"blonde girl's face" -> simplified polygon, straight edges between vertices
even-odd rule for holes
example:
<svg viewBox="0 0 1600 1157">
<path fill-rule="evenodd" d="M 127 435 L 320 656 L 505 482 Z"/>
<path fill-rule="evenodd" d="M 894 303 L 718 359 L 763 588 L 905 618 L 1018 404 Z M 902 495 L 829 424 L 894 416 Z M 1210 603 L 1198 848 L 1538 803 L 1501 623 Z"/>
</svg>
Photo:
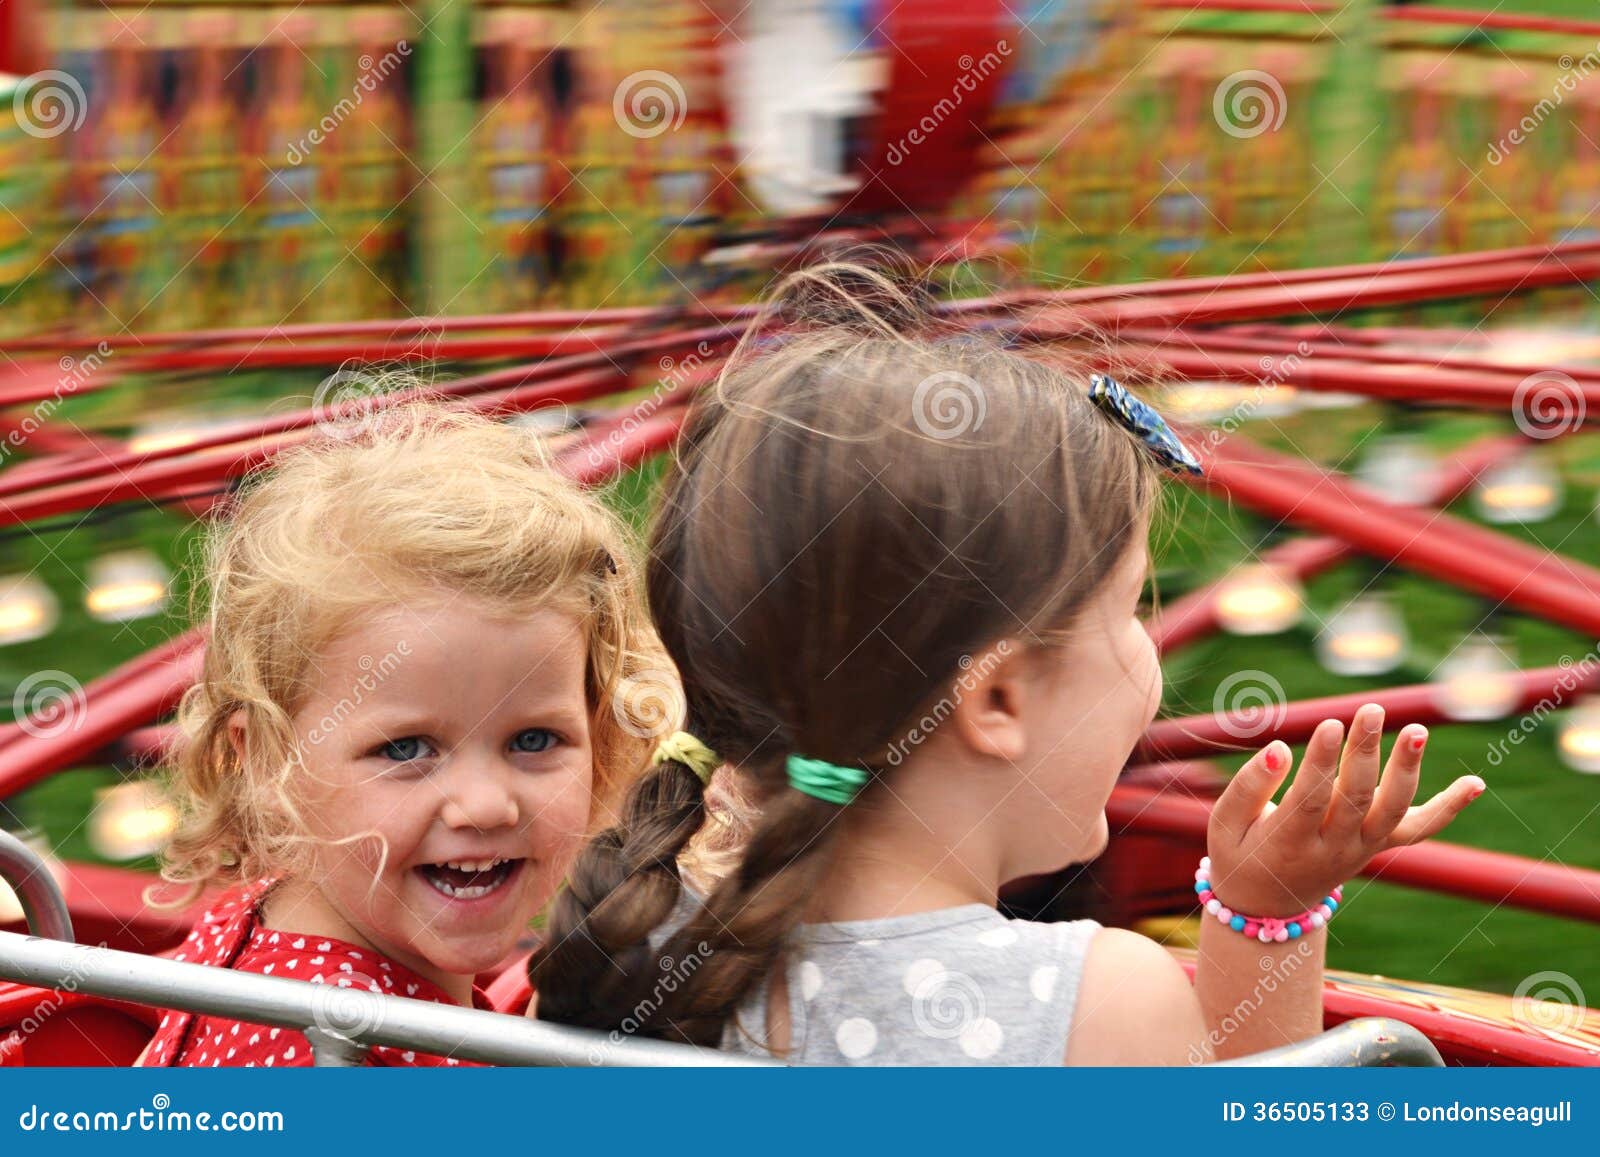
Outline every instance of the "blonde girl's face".
<svg viewBox="0 0 1600 1157">
<path fill-rule="evenodd" d="M 588 827 L 593 787 L 590 712 L 585 693 L 586 641 L 577 618 L 545 608 L 512 619 L 468 598 L 441 598 L 435 604 L 393 609 L 362 620 L 316 658 L 317 686 L 293 718 L 303 762 L 292 790 L 318 844 L 310 879 L 296 882 L 318 923 L 335 928 L 430 978 L 474 975 L 503 962 L 559 884 Z"/>
</svg>

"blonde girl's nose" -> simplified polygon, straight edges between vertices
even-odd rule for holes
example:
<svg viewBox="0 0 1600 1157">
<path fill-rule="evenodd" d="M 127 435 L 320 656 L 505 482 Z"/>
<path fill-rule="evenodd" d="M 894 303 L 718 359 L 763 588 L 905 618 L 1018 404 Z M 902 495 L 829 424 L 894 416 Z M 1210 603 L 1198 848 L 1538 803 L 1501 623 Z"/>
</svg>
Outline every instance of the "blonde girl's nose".
<svg viewBox="0 0 1600 1157">
<path fill-rule="evenodd" d="M 520 819 L 520 811 L 515 797 L 509 789 L 506 777 L 494 769 L 478 764 L 465 764 L 452 768 L 447 778 L 442 817 L 447 826 L 484 831 L 516 825 Z"/>
</svg>

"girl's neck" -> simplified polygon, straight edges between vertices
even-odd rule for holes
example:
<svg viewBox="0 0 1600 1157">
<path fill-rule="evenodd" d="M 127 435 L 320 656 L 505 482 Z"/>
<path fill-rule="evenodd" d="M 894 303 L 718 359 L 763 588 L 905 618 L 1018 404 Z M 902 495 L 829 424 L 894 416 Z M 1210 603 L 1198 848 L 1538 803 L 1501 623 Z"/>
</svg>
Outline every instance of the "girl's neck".
<svg viewBox="0 0 1600 1157">
<path fill-rule="evenodd" d="M 896 791 L 878 790 L 840 815 L 833 864 L 806 915 L 807 923 L 834 922 L 905 915 L 977 903 L 995 907 L 1005 875 L 1005 851 L 995 801 L 952 797 L 948 790 L 926 800 L 898 792 L 898 783 L 961 783 L 961 777 L 921 774 L 899 778 Z M 974 776 L 965 781 L 976 786 Z"/>
<path fill-rule="evenodd" d="M 262 904 L 261 919 L 264 925 L 276 931 L 318 936 L 341 940 L 394 961 L 434 984 L 453 1000 L 465 1007 L 472 1008 L 472 977 L 443 972 L 418 956 L 375 943 L 334 907 L 312 883 L 290 877 L 271 889 Z"/>
</svg>

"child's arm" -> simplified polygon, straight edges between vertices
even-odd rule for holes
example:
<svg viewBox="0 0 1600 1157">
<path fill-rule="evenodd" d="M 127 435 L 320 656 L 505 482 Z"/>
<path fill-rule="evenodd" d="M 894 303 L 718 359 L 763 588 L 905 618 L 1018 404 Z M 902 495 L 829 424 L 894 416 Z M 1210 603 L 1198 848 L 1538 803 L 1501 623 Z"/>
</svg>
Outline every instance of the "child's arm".
<svg viewBox="0 0 1600 1157">
<path fill-rule="evenodd" d="M 1341 757 L 1342 724 L 1326 719 L 1311 736 L 1299 774 L 1277 809 L 1270 799 L 1287 778 L 1292 760 L 1286 745 L 1275 741 L 1245 764 L 1214 808 L 1208 834 L 1213 890 L 1225 904 L 1251 916 L 1289 917 L 1306 910 L 1362 868 L 1377 851 L 1420 841 L 1440 831 L 1484 789 L 1477 776 L 1463 777 L 1422 806 L 1412 808 L 1427 729 L 1410 725 L 1401 731 L 1380 783 L 1382 708 L 1371 703 L 1358 711 Z M 1321 997 L 1326 930 L 1314 929 L 1296 940 L 1265 944 L 1228 929 L 1209 916 L 1204 921 L 1194 987 L 1160 946 L 1133 934 L 1110 929 L 1095 938 L 1087 960 L 1067 1056 L 1068 1064 L 1190 1064 L 1244 1055 L 1309 1037 L 1322 1029 Z"/>
</svg>

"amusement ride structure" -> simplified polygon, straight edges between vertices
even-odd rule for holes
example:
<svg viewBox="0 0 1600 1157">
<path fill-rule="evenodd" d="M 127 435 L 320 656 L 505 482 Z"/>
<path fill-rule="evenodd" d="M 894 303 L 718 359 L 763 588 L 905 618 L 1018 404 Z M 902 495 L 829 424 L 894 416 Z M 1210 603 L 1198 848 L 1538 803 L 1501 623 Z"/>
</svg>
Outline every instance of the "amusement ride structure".
<svg viewBox="0 0 1600 1157">
<path fill-rule="evenodd" d="M 1591 639 L 1600 638 L 1600 570 L 1524 540 L 1444 508 L 1470 491 L 1500 512 L 1542 501 L 1533 450 L 1585 433 L 1600 404 L 1594 349 L 1491 349 L 1486 324 L 1587 316 L 1600 270 L 1600 100 L 1578 90 L 1537 134 L 1520 117 L 1600 25 L 1373 5 L 1358 35 L 1326 4 L 1254 0 L 1118 5 L 935 0 L 896 6 L 755 4 L 722 22 L 714 5 L 615 4 L 601 17 L 555 5 L 481 5 L 467 24 L 421 27 L 405 6 L 332 6 L 271 22 L 252 6 L 162 11 L 113 25 L 68 3 L 44 10 L 32 58 L 3 62 L 18 110 L 64 85 L 70 132 L 6 131 L 0 226 L 0 434 L 21 451 L 0 473 L 0 527 L 19 529 L 154 501 L 205 518 L 215 500 L 280 450 L 363 421 L 415 395 L 375 389 L 367 365 L 449 367 L 428 395 L 548 431 L 563 471 L 588 486 L 609 484 L 671 448 L 687 411 L 756 314 L 749 300 L 773 272 L 862 241 L 892 247 L 944 272 L 950 318 L 1093 362 L 1113 335 L 1120 379 L 1165 394 L 1206 471 L 1185 480 L 1289 531 L 1250 566 L 1168 603 L 1150 628 L 1165 658 L 1223 629 L 1256 632 L 1297 603 L 1299 584 L 1359 557 L 1418 574 Z M 681 1063 L 673 1045 L 599 1045 L 577 1030 L 357 993 L 336 1017 L 309 987 L 168 960 L 199 912 L 147 906 L 148 872 L 51 858 L 7 837 L 0 866 L 18 896 L 1 939 L 0 1064 L 129 1064 L 147 1041 L 165 1003 L 314 1031 L 320 1063 L 349 1063 L 380 1042 L 504 1063 Z M 1467 663 L 1447 681 L 1157 720 L 1136 751 L 1109 807 L 1113 846 L 1093 868 L 1095 915 L 1115 924 L 1189 912 L 1221 751 L 1306 739 L 1317 722 L 1376 700 L 1394 721 L 1439 725 L 1572 708 L 1561 743 L 1576 768 L 1600 770 L 1599 662 L 1509 671 Z M 1277 1060 L 1472 1064 L 1591 1065 L 1600 1062 L 1600 1014 L 1569 1007 L 1552 1022 L 1530 999 L 1333 972 L 1324 995 L 1329 1036 Z M 175 739 L 168 717 L 198 673 L 205 637 L 195 628 L 87 683 L 36 696 L 0 732 L 0 800 L 84 766 L 158 767 Z M 1388 416 L 1482 411 L 1506 422 L 1434 470 L 1354 478 L 1252 440 L 1239 424 L 1291 396 L 1304 405 L 1379 402 Z M 310 405 L 133 443 L 53 417 L 56 406 L 165 381 L 306 370 L 327 374 Z M 1600 923 L 1600 871 L 1433 841 L 1380 854 L 1367 877 L 1566 921 Z M 1328 634 L 1329 666 L 1355 675 L 1393 671 L 1394 629 L 1369 605 Z M 1505 156 L 1468 180 L 1454 173 L 1463 108 Z M 1392 107 L 1382 143 L 1336 125 L 1337 109 Z M 489 983 L 497 1008 L 519 1012 L 529 998 L 521 960 Z M 0 591 L 0 635 L 43 615 L 25 590 Z M 1015 908 L 1054 915 L 1060 882 L 1019 881 Z M 134 572 L 102 583 L 111 606 L 137 607 L 152 579 Z M 1511 77 L 1486 58 L 1497 34 L 1533 63 Z M 1233 104 L 1243 72 L 1265 112 Z M 160 826 L 158 807 L 145 801 L 124 822 Z M 1358 52 L 1374 67 L 1358 84 L 1344 66 Z M 1351 145 L 1342 174 L 1323 138 Z"/>
</svg>

